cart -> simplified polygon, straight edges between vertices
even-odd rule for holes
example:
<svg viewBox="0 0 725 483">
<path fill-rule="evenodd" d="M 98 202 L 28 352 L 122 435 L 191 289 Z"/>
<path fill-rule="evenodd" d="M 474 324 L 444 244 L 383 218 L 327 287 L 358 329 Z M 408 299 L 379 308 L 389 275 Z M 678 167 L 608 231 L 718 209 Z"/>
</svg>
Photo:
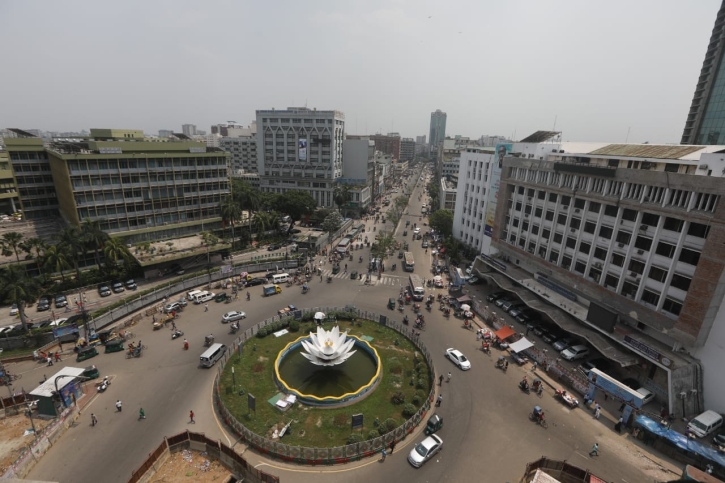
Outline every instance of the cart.
<svg viewBox="0 0 725 483">
<path fill-rule="evenodd" d="M 428 435 L 432 434 L 439 430 L 443 425 L 443 421 L 441 417 L 437 414 L 433 414 L 428 420 L 425 430 L 425 434 Z"/>
</svg>

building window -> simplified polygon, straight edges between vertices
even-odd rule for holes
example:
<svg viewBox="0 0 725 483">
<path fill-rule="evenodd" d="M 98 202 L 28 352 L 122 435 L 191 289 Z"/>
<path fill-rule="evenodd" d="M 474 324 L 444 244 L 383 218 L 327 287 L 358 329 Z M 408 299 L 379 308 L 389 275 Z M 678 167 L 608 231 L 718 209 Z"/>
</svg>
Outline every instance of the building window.
<svg viewBox="0 0 725 483">
<path fill-rule="evenodd" d="M 589 204 L 588 211 L 594 213 L 599 213 L 601 208 L 601 204 L 597 202 L 590 202 Z"/>
<path fill-rule="evenodd" d="M 513 222 L 513 226 L 516 227 L 518 227 L 520 222 L 518 218 L 514 218 Z"/>
<path fill-rule="evenodd" d="M 569 256 L 567 256 L 565 255 L 562 260 L 562 265 L 561 263 L 562 268 L 567 269 L 571 266 L 572 258 Z"/>
<path fill-rule="evenodd" d="M 594 234 L 596 229 L 596 224 L 592 222 L 587 221 L 585 224 L 584 229 L 585 232 L 587 233 Z"/>
<path fill-rule="evenodd" d="M 551 263 L 552 263 L 556 264 L 558 260 L 559 256 L 559 252 L 553 250 L 550 252 L 549 261 Z"/>
<path fill-rule="evenodd" d="M 576 238 L 571 237 L 567 237 L 566 246 L 568 248 L 574 249 L 576 246 Z"/>
<path fill-rule="evenodd" d="M 700 223 L 690 222 L 687 233 L 689 235 L 701 238 L 706 239 L 709 233 L 710 226 L 701 224 Z"/>
<path fill-rule="evenodd" d="M 691 283 L 691 279 L 687 277 L 678 274 L 674 274 L 670 285 L 675 288 L 685 291 L 688 291 Z"/>
<path fill-rule="evenodd" d="M 558 197 L 556 193 L 550 193 L 549 196 L 549 202 L 556 203 Z"/>
<path fill-rule="evenodd" d="M 635 210 L 629 209 L 624 209 L 622 215 L 622 219 L 629 221 L 636 221 L 637 216 L 637 212 Z"/>
<path fill-rule="evenodd" d="M 575 271 L 583 275 L 585 273 L 586 265 L 586 264 L 580 261 L 576 261 L 574 269 Z"/>
<path fill-rule="evenodd" d="M 563 234 L 559 233 L 555 233 L 554 238 L 554 242 L 560 244 L 561 244 L 563 239 Z"/>
<path fill-rule="evenodd" d="M 529 231 L 529 223 L 528 221 L 524 221 L 522 225 L 522 230 L 525 231 Z"/>
<path fill-rule="evenodd" d="M 551 239 L 550 238 L 550 229 L 544 229 L 542 233 L 542 237 L 547 240 Z"/>
<path fill-rule="evenodd" d="M 618 207 L 615 205 L 606 205 L 605 208 L 604 215 L 616 218 L 618 214 Z"/>
<path fill-rule="evenodd" d="M 677 316 L 680 314 L 682 307 L 682 303 L 673 299 L 666 298 L 663 305 L 662 310 Z"/>
<path fill-rule="evenodd" d="M 624 255 L 613 253 L 611 259 L 611 263 L 616 266 L 623 267 L 625 259 Z"/>
<path fill-rule="evenodd" d="M 539 200 L 545 200 L 546 198 L 546 192 L 542 190 L 539 190 L 537 196 Z"/>
<path fill-rule="evenodd" d="M 596 247 L 593 256 L 598 259 L 603 261 L 607 259 L 606 258 L 607 250 L 603 248 L 599 247 Z"/>
<path fill-rule="evenodd" d="M 574 203 L 574 207 L 577 209 L 584 209 L 585 205 L 585 200 L 579 198 L 575 198 Z"/>
<path fill-rule="evenodd" d="M 597 282 L 599 282 L 601 275 L 601 270 L 595 268 L 591 268 L 588 275 L 591 278 Z"/>
<path fill-rule="evenodd" d="M 630 271 L 640 275 L 643 274 L 645 266 L 643 262 L 636 260 L 630 260 L 629 267 Z"/>
<path fill-rule="evenodd" d="M 590 244 L 586 242 L 582 242 L 579 247 L 579 251 L 585 254 L 589 254 L 591 249 L 591 244 Z"/>
<path fill-rule="evenodd" d="M 547 212 L 545 216 L 545 219 L 548 221 L 553 221 L 554 215 L 554 211 L 550 210 L 547 210 Z"/>
<path fill-rule="evenodd" d="M 683 248 L 680 253 L 679 261 L 695 266 L 697 266 L 700 257 L 700 253 L 691 249 Z"/>
<path fill-rule="evenodd" d="M 617 287 L 619 282 L 619 278 L 616 276 L 611 274 L 607 274 L 605 278 L 605 286 L 612 289 L 616 290 L 616 286 Z"/>
<path fill-rule="evenodd" d="M 656 249 L 656 254 L 669 258 L 673 258 L 676 249 L 675 245 L 670 244 L 665 242 L 659 242 Z"/>
<path fill-rule="evenodd" d="M 624 297 L 634 298 L 638 289 L 638 285 L 635 283 L 629 281 L 625 281 L 622 286 L 621 295 L 626 296 Z"/>
<path fill-rule="evenodd" d="M 531 228 L 531 233 L 535 235 L 538 235 L 539 231 L 539 226 L 537 225 L 533 225 Z"/>
<path fill-rule="evenodd" d="M 664 283 L 666 279 L 668 274 L 667 270 L 662 269 L 658 267 L 651 267 L 649 273 L 648 277 L 659 282 Z"/>
<path fill-rule="evenodd" d="M 685 221 L 676 218 L 666 217 L 664 222 L 663 229 L 679 233 L 681 232 Z"/>
<path fill-rule="evenodd" d="M 641 236 L 637 236 L 636 240 L 635 245 L 636 248 L 641 250 L 648 251 L 650 250 L 652 243 L 652 239 L 650 238 L 645 237 Z"/>
<path fill-rule="evenodd" d="M 655 214 L 644 212 L 642 216 L 641 224 L 651 226 L 656 226 L 658 225 L 660 216 Z"/>
<path fill-rule="evenodd" d="M 644 289 L 641 300 L 646 303 L 656 307 L 659 301 L 660 295 L 648 289 Z"/>
<path fill-rule="evenodd" d="M 557 218 L 557 223 L 561 225 L 566 225 L 567 218 L 565 214 L 559 214 Z"/>
<path fill-rule="evenodd" d="M 577 218 L 572 218 L 570 223 L 570 227 L 574 229 L 579 229 L 581 225 L 581 219 Z"/>
<path fill-rule="evenodd" d="M 542 214 L 542 210 L 543 211 L 541 207 L 536 207 L 535 212 L 535 217 L 540 218 L 541 218 Z"/>
<path fill-rule="evenodd" d="M 606 239 L 611 239 L 613 232 L 613 228 L 611 227 L 605 226 L 601 226 L 599 232 L 599 236 Z M 585 231 L 587 231 L 586 229 L 585 227 Z"/>
<path fill-rule="evenodd" d="M 561 200 L 561 204 L 568 207 L 570 205 L 571 201 L 571 197 L 569 196 L 562 196 Z"/>
<path fill-rule="evenodd" d="M 617 233 L 616 240 L 617 242 L 622 244 L 627 245 L 630 243 L 632 234 L 628 232 L 621 230 Z"/>
</svg>

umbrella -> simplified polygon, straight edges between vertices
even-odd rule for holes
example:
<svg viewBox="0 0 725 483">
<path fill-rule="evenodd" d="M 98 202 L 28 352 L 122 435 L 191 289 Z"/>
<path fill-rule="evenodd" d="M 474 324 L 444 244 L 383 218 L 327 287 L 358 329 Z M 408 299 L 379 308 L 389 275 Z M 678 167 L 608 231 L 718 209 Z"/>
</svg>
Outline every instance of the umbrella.
<svg viewBox="0 0 725 483">
<path fill-rule="evenodd" d="M 317 312 L 314 316 L 314 319 L 319 320 L 321 320 L 325 318 L 325 314 L 321 312 Z"/>
<path fill-rule="evenodd" d="M 466 311 L 470 311 L 471 308 L 470 305 L 466 304 L 463 304 L 460 306 L 461 310 Z"/>
</svg>

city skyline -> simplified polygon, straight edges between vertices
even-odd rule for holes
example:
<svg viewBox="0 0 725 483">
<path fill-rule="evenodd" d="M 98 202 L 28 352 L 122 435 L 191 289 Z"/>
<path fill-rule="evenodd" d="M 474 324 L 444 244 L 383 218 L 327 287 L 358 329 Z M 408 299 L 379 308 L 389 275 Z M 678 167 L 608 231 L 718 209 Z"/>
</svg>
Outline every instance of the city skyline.
<svg viewBox="0 0 725 483">
<path fill-rule="evenodd" d="M 7 48 L 3 63 L 7 72 L 0 126 L 67 132 L 106 127 L 140 129 L 150 134 L 166 128 L 181 131 L 181 124 L 194 124 L 203 129 L 231 118 L 247 126 L 258 109 L 304 106 L 346 112 L 346 132 L 357 134 L 399 132 L 405 138 L 429 133 L 430 112 L 440 109 L 448 114 L 447 134 L 476 137 L 496 134 L 520 139 L 539 128 L 563 131 L 562 140 L 678 143 L 720 2 L 713 0 L 688 4 L 673 2 L 608 3 L 607 9 L 567 1 L 552 5 L 508 3 L 493 6 L 461 1 L 444 10 L 437 3 L 399 0 L 346 6 L 330 2 L 237 5 L 228 3 L 204 4 L 185 2 L 144 4 L 132 2 L 121 12 L 86 0 L 60 4 L 7 2 L 0 5 L 0 14 L 10 20 L 0 39 Z M 315 58 L 337 59 L 333 62 L 313 62 Z M 383 51 L 397 55 L 378 56 Z"/>
</svg>

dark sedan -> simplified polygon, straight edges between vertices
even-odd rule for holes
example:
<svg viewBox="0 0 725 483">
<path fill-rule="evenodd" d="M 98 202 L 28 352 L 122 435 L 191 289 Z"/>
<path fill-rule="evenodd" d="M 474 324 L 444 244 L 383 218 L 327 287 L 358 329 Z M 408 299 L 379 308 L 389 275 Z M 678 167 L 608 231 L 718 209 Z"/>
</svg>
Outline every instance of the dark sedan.
<svg viewBox="0 0 725 483">
<path fill-rule="evenodd" d="M 567 333 L 558 328 L 554 328 L 547 333 L 542 339 L 547 343 L 552 344 L 561 339 L 567 336 Z"/>
<path fill-rule="evenodd" d="M 37 311 L 46 311 L 50 309 L 51 300 L 50 296 L 44 295 L 40 297 L 40 298 L 37 305 Z"/>
<path fill-rule="evenodd" d="M 247 286 L 255 286 L 265 284 L 267 283 L 267 279 L 260 277 L 255 277 L 257 278 L 253 278 L 247 282 Z"/>
<path fill-rule="evenodd" d="M 494 302 L 500 298 L 504 297 L 508 293 L 503 291 L 499 291 L 488 295 L 486 299 L 489 302 Z"/>
</svg>

